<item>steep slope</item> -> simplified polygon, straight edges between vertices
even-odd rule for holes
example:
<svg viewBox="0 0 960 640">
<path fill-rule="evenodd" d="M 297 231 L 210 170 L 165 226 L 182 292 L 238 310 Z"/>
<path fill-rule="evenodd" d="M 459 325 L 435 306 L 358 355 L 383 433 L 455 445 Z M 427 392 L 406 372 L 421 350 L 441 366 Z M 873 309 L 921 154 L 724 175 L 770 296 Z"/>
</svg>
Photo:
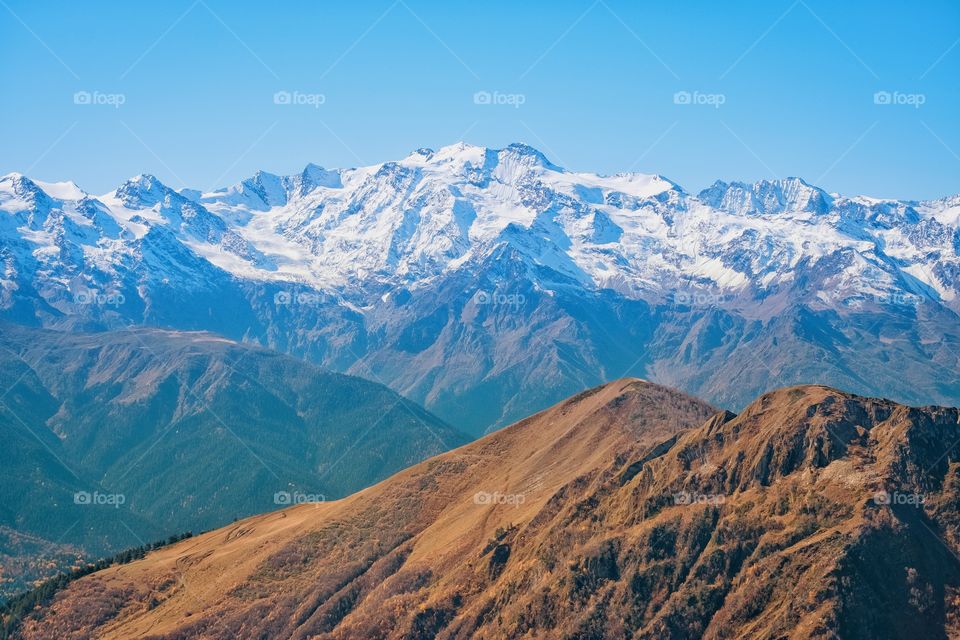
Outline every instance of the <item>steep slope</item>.
<svg viewBox="0 0 960 640">
<path fill-rule="evenodd" d="M 786 388 L 763 395 L 738 415 L 717 413 L 695 428 L 712 410 L 687 396 L 638 380 L 620 380 L 582 394 L 487 438 L 413 467 L 376 486 L 335 503 L 303 506 L 247 520 L 76 582 L 23 627 L 24 637 L 173 638 L 289 637 L 294 638 L 627 638 L 945 638 L 958 636 L 960 454 L 953 448 L 960 433 L 960 409 L 914 408 L 815 386 Z"/>
<path fill-rule="evenodd" d="M 56 605 L 77 614 L 69 623 L 52 614 L 38 634 L 62 633 L 61 624 L 79 624 L 76 638 L 91 632 L 79 629 L 93 622 L 96 637 L 127 637 L 138 634 L 226 634 L 230 637 L 299 637 L 326 629 L 353 627 L 355 623 L 384 624 L 384 630 L 415 613 L 430 584 L 488 564 L 489 558 L 480 553 L 499 529 L 505 530 L 550 511 L 575 477 L 581 487 L 593 485 L 612 460 L 627 461 L 629 452 L 644 449 L 699 423 L 714 411 L 708 405 L 687 396 L 639 381 L 625 380 L 580 395 L 484 439 L 411 468 L 378 485 L 340 501 L 299 507 L 237 523 L 229 529 L 199 537 L 190 549 L 170 548 L 170 552 L 75 585 L 77 591 Z M 85 598 L 103 587 L 100 602 L 111 602 L 107 610 L 98 606 L 97 620 L 79 621 L 87 615 Z M 128 579 L 158 585 L 152 610 L 140 609 L 140 585 Z M 391 622 L 366 618 L 384 595 L 394 593 L 398 599 L 380 610 Z M 355 635 L 378 634 L 371 628 L 351 629 Z"/>
<path fill-rule="evenodd" d="M 131 534 L 124 535 L 123 522 L 148 539 L 158 538 L 163 530 L 137 514 L 110 508 L 91 509 L 74 504 L 74 496 L 96 485 L 92 479 L 63 461 L 63 454 L 57 436 L 44 427 L 44 421 L 56 412 L 57 404 L 26 364 L 14 358 L 0 345 L 0 485 L 3 489 L 0 499 L 0 598 L 24 590 L 37 578 L 49 576 L 90 556 L 103 554 L 109 547 L 107 539 L 112 537 L 117 544 L 128 545 L 136 540 Z"/>
<path fill-rule="evenodd" d="M 108 194 L 93 197 L 73 185 L 42 183 L 14 173 L 0 179 L 0 315 L 23 323 L 96 328 L 137 325 L 207 331 L 289 353 L 335 370 L 379 381 L 475 434 L 508 424 L 585 387 L 630 374 L 681 387 L 724 406 L 739 408 L 770 387 L 815 381 L 907 402 L 960 403 L 960 381 L 948 374 L 960 365 L 960 207 L 956 196 L 926 202 L 831 194 L 796 177 L 755 183 L 719 182 L 695 194 L 660 176 L 637 174 L 602 176 L 565 170 L 524 144 L 494 150 L 460 143 L 367 167 L 329 170 L 310 165 L 297 175 L 279 176 L 262 172 L 229 188 L 206 193 L 172 190 L 152 176 L 138 175 Z M 759 373 L 731 382 L 742 369 Z M 901 371 L 907 375 L 867 375 L 879 371 Z"/>
<path fill-rule="evenodd" d="M 210 334 L 137 329 L 109 333 L 81 334 L 29 329 L 11 325 L 0 329 L 0 435 L 4 442 L 0 463 L 0 527 L 100 554 L 182 532 L 208 529 L 241 517 L 301 501 L 343 497 L 427 457 L 464 443 L 466 438 L 428 412 L 375 383 L 322 370 L 293 358 L 232 342 Z M 14 535 L 0 550 L 9 556 L 2 567 L 11 573 L 20 554 Z M 56 566 L 11 577 L 3 592 L 23 588 L 23 580 L 55 570 Z M 90 495 L 91 501 L 77 503 L 75 495 Z M 96 504 L 97 496 L 112 497 L 110 503 Z M 40 555 L 25 552 L 24 559 Z"/>
</svg>

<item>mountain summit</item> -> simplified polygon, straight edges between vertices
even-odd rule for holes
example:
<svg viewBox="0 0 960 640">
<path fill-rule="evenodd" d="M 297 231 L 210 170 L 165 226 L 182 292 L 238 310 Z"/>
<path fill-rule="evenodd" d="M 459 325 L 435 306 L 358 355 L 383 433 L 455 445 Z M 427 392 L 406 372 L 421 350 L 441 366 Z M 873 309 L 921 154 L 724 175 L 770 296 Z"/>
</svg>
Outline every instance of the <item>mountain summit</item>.
<svg viewBox="0 0 960 640">
<path fill-rule="evenodd" d="M 245 520 L 77 581 L 24 623 L 25 638 L 234 638 L 239 637 L 542 638 L 944 638 L 958 633 L 957 455 L 943 446 L 956 441 L 960 411 L 940 407 L 914 408 L 816 386 L 790 387 L 763 395 L 736 416 L 669 389 L 636 379 L 622 379 L 583 393 L 490 436 L 417 465 L 372 488 L 331 504 L 301 506 Z"/>
</svg>

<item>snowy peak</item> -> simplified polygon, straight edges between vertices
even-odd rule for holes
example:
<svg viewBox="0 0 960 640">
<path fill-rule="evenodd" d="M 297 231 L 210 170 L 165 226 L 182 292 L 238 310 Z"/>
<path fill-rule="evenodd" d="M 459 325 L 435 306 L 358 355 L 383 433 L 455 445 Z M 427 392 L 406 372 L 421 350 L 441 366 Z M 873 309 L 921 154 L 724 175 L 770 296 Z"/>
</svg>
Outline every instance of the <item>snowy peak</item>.
<svg viewBox="0 0 960 640">
<path fill-rule="evenodd" d="M 762 180 L 752 184 L 737 182 L 727 183 L 720 180 L 698 194 L 698 198 L 703 202 L 717 209 L 741 215 L 772 214 L 786 212 L 807 212 L 821 215 L 827 213 L 833 203 L 833 198 L 820 188 L 811 185 L 799 178 L 791 177 L 786 179 Z"/>
<path fill-rule="evenodd" d="M 428 148 L 421 148 L 414 151 L 398 163 L 405 166 L 419 166 L 441 171 L 446 170 L 456 175 L 460 175 L 485 169 L 489 171 L 500 164 L 523 167 L 529 170 L 546 170 L 562 173 L 564 169 L 554 164 L 540 151 L 528 145 L 520 143 L 513 143 L 502 149 L 495 149 L 459 142 L 439 148 L 435 151 Z"/>
<path fill-rule="evenodd" d="M 338 170 L 328 170 L 309 162 L 299 176 L 299 183 L 296 185 L 299 191 L 300 195 L 304 195 L 319 187 L 332 188 L 330 189 L 342 188 L 341 172 Z"/>
<path fill-rule="evenodd" d="M 63 201 L 78 201 L 88 197 L 88 194 L 84 191 L 73 181 L 53 182 L 44 182 L 37 180 L 32 181 L 41 188 L 46 193 L 56 199 Z"/>
<path fill-rule="evenodd" d="M 498 150 L 459 142 L 436 149 L 419 148 L 400 160 L 362 167 L 330 170 L 313 164 L 286 176 L 261 171 L 235 185 L 207 193 L 186 189 L 176 192 L 151 175 L 136 176 L 99 200 L 91 199 L 72 183 L 38 183 L 16 173 L 0 178 L 0 210 L 16 214 L 5 221 L 7 231 L 45 250 L 53 241 L 26 231 L 74 226 L 85 247 L 100 246 L 96 259 L 110 269 L 120 254 L 137 256 L 139 241 L 153 231 L 215 269 L 249 281 L 297 282 L 320 289 L 356 293 L 379 287 L 416 287 L 459 270 L 468 270 L 507 245 L 523 271 L 548 289 L 557 277 L 591 289 L 613 289 L 627 296 L 662 298 L 676 287 L 700 286 L 730 292 L 730 298 L 760 301 L 801 281 L 798 269 L 810 269 L 839 289 L 877 295 L 908 286 L 960 305 L 960 198 L 915 202 L 831 195 L 797 177 L 751 183 L 719 181 L 694 196 L 662 176 L 629 172 L 610 176 L 565 170 L 530 145 L 515 143 Z M 62 259 L 52 252 L 40 251 L 41 259 Z"/>
<path fill-rule="evenodd" d="M 342 187 L 341 170 L 328 170 L 312 163 L 307 165 L 301 173 L 288 176 L 281 176 L 261 170 L 249 178 L 234 186 L 203 195 L 198 201 L 225 205 L 243 206 L 253 210 L 265 211 L 275 207 L 283 207 L 293 200 L 306 196 L 319 188 L 337 189 Z"/>
<path fill-rule="evenodd" d="M 282 178 L 274 174 L 262 171 L 258 171 L 254 176 L 241 182 L 238 188 L 234 188 L 235 193 L 244 197 L 257 199 L 268 208 L 285 205 L 289 197 Z"/>
<path fill-rule="evenodd" d="M 429 160 L 433 155 L 435 153 L 433 149 L 422 147 L 413 151 L 408 157 L 409 158 L 414 157 L 421 158 L 425 160 Z"/>
<path fill-rule="evenodd" d="M 228 237 L 236 243 L 241 244 L 224 220 L 187 195 L 195 195 L 195 192 L 184 195 L 165 185 L 154 176 L 147 174 L 141 174 L 125 182 L 113 193 L 103 198 L 107 209 L 138 238 L 161 227 L 176 235 L 182 236 L 180 241 L 210 243 L 217 246 Z"/>
<path fill-rule="evenodd" d="M 14 172 L 6 175 L 0 178 L 0 189 L 10 194 L 19 200 L 39 206 L 45 205 L 49 206 L 51 199 L 47 193 L 43 191 L 39 185 L 27 177 L 19 173 Z"/>
<path fill-rule="evenodd" d="M 428 148 L 420 148 L 411 153 L 405 160 L 413 162 L 429 162 L 433 164 L 461 164 L 465 162 L 475 163 L 482 160 L 490 150 L 485 147 L 470 144 L 463 142 L 459 142 L 441 147 L 435 151 Z"/>
<path fill-rule="evenodd" d="M 169 198 L 182 199 L 183 197 L 162 183 L 154 176 L 147 174 L 140 174 L 122 184 L 113 194 L 125 206 L 131 209 L 148 208 L 165 201 Z"/>
<path fill-rule="evenodd" d="M 533 166 L 539 166 L 554 171 L 561 172 L 565 170 L 550 162 L 544 154 L 538 150 L 528 145 L 521 143 L 513 143 L 504 149 L 500 150 L 498 154 L 502 160 L 507 159 L 512 160 Z"/>
<path fill-rule="evenodd" d="M 899 225 L 915 225 L 921 222 L 921 216 L 912 203 L 898 201 L 880 200 L 858 197 L 840 203 L 839 210 L 847 219 L 856 223 L 876 228 L 891 229 Z"/>
</svg>

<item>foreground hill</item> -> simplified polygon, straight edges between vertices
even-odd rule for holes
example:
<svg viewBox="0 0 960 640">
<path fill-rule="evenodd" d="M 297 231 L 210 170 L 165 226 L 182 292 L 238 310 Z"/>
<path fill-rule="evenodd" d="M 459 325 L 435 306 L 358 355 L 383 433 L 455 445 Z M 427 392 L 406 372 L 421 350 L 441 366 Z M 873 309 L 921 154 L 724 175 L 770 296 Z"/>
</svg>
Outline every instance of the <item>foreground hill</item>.
<svg viewBox="0 0 960 640">
<path fill-rule="evenodd" d="M 956 638 L 960 600 L 958 454 L 951 446 L 960 434 L 958 409 L 908 407 L 884 400 L 862 398 L 819 386 L 785 388 L 762 396 L 737 416 L 657 385 L 627 378 L 593 389 L 479 441 L 422 463 L 336 503 L 301 506 L 249 519 L 153 553 L 145 559 L 76 581 L 22 628 L 25 638 L 513 638 L 520 637 L 573 638 Z"/>
<path fill-rule="evenodd" d="M 241 517 L 302 501 L 342 497 L 421 460 L 465 442 L 465 437 L 426 411 L 380 385 L 357 378 L 326 372 L 306 363 L 262 349 L 240 345 L 211 334 L 152 330 L 128 330 L 80 335 L 2 325 L 0 332 L 0 527 L 0 594 L 24 589 L 25 582 L 76 561 L 79 556 L 101 555 L 182 532 L 207 530 Z"/>
</svg>

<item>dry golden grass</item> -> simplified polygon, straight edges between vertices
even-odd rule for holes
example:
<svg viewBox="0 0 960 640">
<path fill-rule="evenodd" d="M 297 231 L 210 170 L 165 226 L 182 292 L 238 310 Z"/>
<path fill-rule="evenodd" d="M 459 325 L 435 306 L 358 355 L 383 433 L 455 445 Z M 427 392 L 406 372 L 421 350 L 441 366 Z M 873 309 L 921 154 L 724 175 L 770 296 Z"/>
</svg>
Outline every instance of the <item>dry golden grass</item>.
<svg viewBox="0 0 960 640">
<path fill-rule="evenodd" d="M 336 502 L 296 507 L 248 519 L 148 555 L 147 559 L 94 574 L 73 584 L 42 614 L 23 626 L 27 638 L 620 638 L 949 637 L 956 623 L 960 564 L 951 552 L 956 550 L 958 464 L 942 451 L 959 436 L 957 409 L 912 409 L 815 386 L 784 389 L 763 396 L 737 417 L 660 386 L 628 378 L 591 390 L 490 436 L 417 465 L 373 487 Z M 926 505 L 883 504 L 872 499 L 881 490 L 926 497 Z"/>
</svg>

